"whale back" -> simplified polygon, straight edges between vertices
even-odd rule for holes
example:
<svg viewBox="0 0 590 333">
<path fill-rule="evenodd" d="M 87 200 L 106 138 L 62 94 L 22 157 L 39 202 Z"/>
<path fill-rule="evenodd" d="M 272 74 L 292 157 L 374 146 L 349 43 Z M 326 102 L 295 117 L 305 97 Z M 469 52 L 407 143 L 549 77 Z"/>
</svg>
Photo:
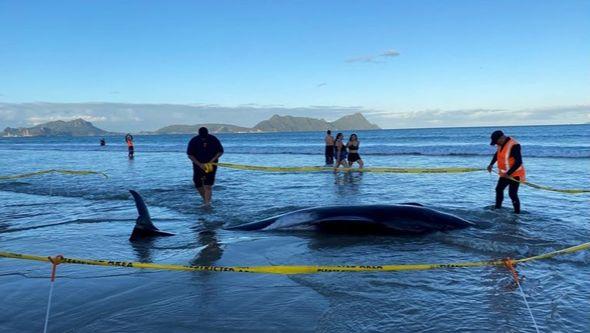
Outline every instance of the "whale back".
<svg viewBox="0 0 590 333">
<path fill-rule="evenodd" d="M 263 220 L 244 224 L 228 228 L 235 230 L 303 230 L 310 229 L 330 233 L 367 234 L 415 234 L 449 230 L 468 227 L 474 224 L 454 215 L 431 209 L 415 203 L 405 203 L 396 205 L 331 206 L 308 208 L 286 213 Z"/>
</svg>

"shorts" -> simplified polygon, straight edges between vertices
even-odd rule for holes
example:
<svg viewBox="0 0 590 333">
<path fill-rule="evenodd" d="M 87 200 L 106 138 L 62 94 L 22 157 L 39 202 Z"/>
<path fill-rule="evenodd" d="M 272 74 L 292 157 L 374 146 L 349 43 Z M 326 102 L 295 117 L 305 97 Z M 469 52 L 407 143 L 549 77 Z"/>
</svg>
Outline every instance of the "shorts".
<svg viewBox="0 0 590 333">
<path fill-rule="evenodd" d="M 361 159 L 360 155 L 357 153 L 349 153 L 348 158 L 348 162 L 352 163 L 357 161 Z"/>
<path fill-rule="evenodd" d="M 193 181 L 195 185 L 195 187 L 199 188 L 205 186 L 210 186 L 214 185 L 217 166 L 214 166 L 213 172 L 207 173 L 206 173 L 201 169 L 195 166 L 195 168 L 193 174 Z"/>
<path fill-rule="evenodd" d="M 129 146 L 128 148 L 128 152 L 131 154 L 135 153 L 134 152 L 134 146 Z"/>
</svg>

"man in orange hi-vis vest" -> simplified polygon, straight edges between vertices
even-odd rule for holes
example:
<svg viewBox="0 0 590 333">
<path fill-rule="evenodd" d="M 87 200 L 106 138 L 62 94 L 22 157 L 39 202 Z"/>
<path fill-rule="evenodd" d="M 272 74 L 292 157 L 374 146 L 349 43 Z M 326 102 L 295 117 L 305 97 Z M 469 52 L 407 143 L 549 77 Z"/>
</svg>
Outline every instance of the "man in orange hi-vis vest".
<svg viewBox="0 0 590 333">
<path fill-rule="evenodd" d="M 518 197 L 518 191 L 520 182 L 526 181 L 526 172 L 522 160 L 520 144 L 513 138 L 505 136 L 502 131 L 498 130 L 492 133 L 490 145 L 497 145 L 497 152 L 493 157 L 487 168 L 488 172 L 492 172 L 493 164 L 497 162 L 499 178 L 496 188 L 496 199 L 495 208 L 501 208 L 504 196 L 504 190 L 509 186 L 509 195 L 512 201 L 516 215 L 520 213 L 520 201 Z"/>
</svg>

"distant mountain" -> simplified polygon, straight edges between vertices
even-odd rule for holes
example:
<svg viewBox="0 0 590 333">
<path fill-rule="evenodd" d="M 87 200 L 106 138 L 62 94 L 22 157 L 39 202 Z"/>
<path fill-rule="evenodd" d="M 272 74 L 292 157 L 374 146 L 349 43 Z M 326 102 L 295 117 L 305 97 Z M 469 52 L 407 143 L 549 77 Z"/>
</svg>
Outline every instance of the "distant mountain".
<svg viewBox="0 0 590 333">
<path fill-rule="evenodd" d="M 199 125 L 175 125 L 167 126 L 149 134 L 191 134 L 198 133 L 198 129 L 201 127 L 207 127 L 211 133 L 239 133 L 250 132 L 254 131 L 250 128 L 242 127 L 233 125 L 221 124 L 203 124 Z"/>
<path fill-rule="evenodd" d="M 261 122 L 252 128 L 241 127 L 233 125 L 221 124 L 185 125 L 173 125 L 162 128 L 149 134 L 193 134 L 198 132 L 198 128 L 203 126 L 208 128 L 211 133 L 222 133 L 227 132 L 234 133 L 239 132 L 243 133 L 248 132 L 283 132 L 306 131 L 323 131 L 328 129 L 335 130 L 365 130 L 380 129 L 377 125 L 370 123 L 360 112 L 355 114 L 343 117 L 333 122 L 329 122 L 325 120 L 305 117 L 284 116 L 274 115 L 269 119 Z"/>
<path fill-rule="evenodd" d="M 193 134 L 197 133 L 200 127 L 207 127 L 211 133 L 238 133 L 261 132 L 283 132 L 306 131 L 323 131 L 328 129 L 335 130 L 363 130 L 380 129 L 378 126 L 367 121 L 363 115 L 359 113 L 343 117 L 333 122 L 313 118 L 275 115 L 269 119 L 261 122 L 252 128 L 242 127 L 234 125 L 208 123 L 210 124 L 192 125 L 173 125 L 164 127 L 154 132 L 142 132 L 142 134 Z M 7 127 L 0 135 L 6 137 L 67 136 L 94 136 L 115 135 L 120 133 L 114 133 L 103 130 L 96 127 L 91 123 L 82 119 L 76 119 L 71 121 L 55 121 L 42 124 L 27 128 L 13 128 Z"/>
<path fill-rule="evenodd" d="M 264 132 L 281 132 L 304 131 L 315 131 L 324 130 L 330 127 L 330 123 L 322 119 L 318 119 L 303 117 L 285 116 L 273 115 L 270 119 L 260 122 L 253 128 Z"/>
<path fill-rule="evenodd" d="M 376 125 L 371 123 L 360 113 L 356 113 L 352 115 L 345 116 L 333 122 L 328 122 L 322 119 L 318 119 L 302 117 L 282 116 L 274 115 L 268 120 L 263 121 L 257 124 L 254 128 L 260 131 L 269 132 L 296 131 L 322 131 L 327 129 L 338 130 L 362 130 L 381 129 Z"/>
<path fill-rule="evenodd" d="M 4 137 L 24 137 L 47 136 L 97 136 L 115 134 L 117 134 L 105 131 L 94 126 L 93 124 L 82 119 L 76 119 L 71 121 L 55 121 L 42 124 L 27 128 L 13 128 L 7 127 L 0 135 Z"/>
<path fill-rule="evenodd" d="M 336 130 L 367 130 L 380 129 L 380 127 L 376 125 L 371 123 L 360 113 L 356 113 L 351 115 L 345 116 L 331 123 L 335 131 Z"/>
</svg>

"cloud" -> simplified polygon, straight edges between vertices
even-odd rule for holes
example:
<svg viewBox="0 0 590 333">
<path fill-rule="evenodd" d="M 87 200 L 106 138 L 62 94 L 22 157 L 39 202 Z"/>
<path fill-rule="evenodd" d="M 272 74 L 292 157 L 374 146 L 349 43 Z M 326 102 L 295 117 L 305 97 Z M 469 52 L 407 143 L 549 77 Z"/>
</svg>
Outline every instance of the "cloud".
<svg viewBox="0 0 590 333">
<path fill-rule="evenodd" d="M 100 128 L 111 131 L 122 132 L 134 132 L 155 130 L 168 125 L 177 124 L 191 125 L 209 123 L 223 123 L 251 127 L 275 114 L 329 119 L 334 120 L 340 117 L 354 113 L 368 111 L 361 107 L 325 106 L 287 107 L 280 105 L 266 105 L 253 103 L 235 106 L 226 106 L 202 104 L 187 105 L 183 104 L 140 104 L 118 103 L 0 103 L 0 127 L 26 127 L 50 121 L 61 120 L 69 120 L 80 118 L 100 124 Z"/>
<path fill-rule="evenodd" d="M 54 115 L 49 116 L 34 116 L 27 118 L 27 123 L 33 126 L 52 121 L 62 120 L 63 121 L 68 121 L 76 119 L 82 119 L 86 121 L 97 123 L 104 122 L 108 118 L 100 116 L 78 115 L 64 116 Z"/>
<path fill-rule="evenodd" d="M 348 115 L 359 112 L 364 114 L 370 122 L 378 124 L 381 128 L 399 128 L 481 126 L 538 125 L 550 124 L 590 123 L 590 105 L 577 105 L 545 107 L 522 109 L 479 108 L 450 110 L 436 109 L 401 111 L 376 110 L 359 106 L 313 105 L 302 107 L 286 107 L 278 105 L 247 104 L 236 106 L 227 106 L 200 104 L 191 105 L 177 104 L 85 103 L 40 103 L 0 103 L 0 129 L 7 127 L 26 127 L 49 121 L 81 118 L 96 123 L 105 130 L 120 132 L 134 132 L 155 130 L 168 125 L 177 124 L 191 125 L 209 123 L 223 123 L 251 127 L 275 114 L 305 117 L 322 118 L 330 121 Z"/>
<path fill-rule="evenodd" d="M 392 49 L 387 51 L 386 51 L 380 55 L 383 57 L 396 57 L 400 55 L 400 53 Z"/>
<path fill-rule="evenodd" d="M 535 125 L 585 123 L 590 121 L 590 105 L 572 105 L 568 106 L 558 106 L 522 109 L 485 109 L 481 108 L 448 110 L 430 109 L 417 111 L 395 112 L 376 110 L 367 111 L 366 115 L 371 117 L 376 122 L 388 128 L 427 127 L 436 126 L 447 127 L 470 126 L 486 126 Z"/>
<path fill-rule="evenodd" d="M 386 62 L 382 58 L 391 58 L 399 56 L 401 54 L 397 51 L 392 49 L 390 49 L 378 55 L 372 55 L 362 56 L 350 58 L 345 61 L 348 63 L 382 63 Z"/>
<path fill-rule="evenodd" d="M 316 85 L 316 88 L 320 88 L 326 86 L 327 84 L 326 82 L 322 82 L 322 83 Z"/>
</svg>

